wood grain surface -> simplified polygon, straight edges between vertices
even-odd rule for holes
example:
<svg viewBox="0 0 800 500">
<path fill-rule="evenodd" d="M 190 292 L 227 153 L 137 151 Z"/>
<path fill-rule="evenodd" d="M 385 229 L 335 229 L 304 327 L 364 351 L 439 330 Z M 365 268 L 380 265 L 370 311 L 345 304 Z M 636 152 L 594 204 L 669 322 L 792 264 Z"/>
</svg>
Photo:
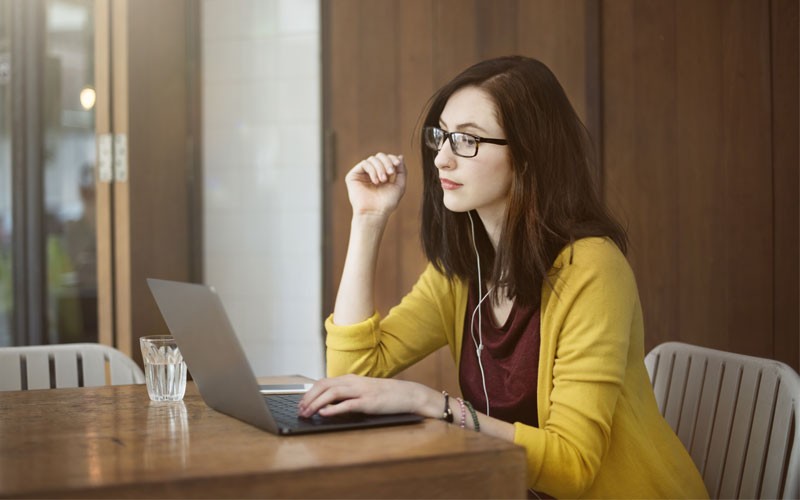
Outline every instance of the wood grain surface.
<svg viewBox="0 0 800 500">
<path fill-rule="evenodd" d="M 434 420 L 412 425 L 289 437 L 275 436 L 210 409 L 203 403 L 194 384 L 190 381 L 182 403 L 150 403 L 144 385 L 9 392 L 0 392 L 0 497 L 165 498 L 171 497 L 220 498 L 227 497 L 424 498 L 478 498 L 523 497 L 525 493 L 525 460 L 522 447 Z"/>
</svg>

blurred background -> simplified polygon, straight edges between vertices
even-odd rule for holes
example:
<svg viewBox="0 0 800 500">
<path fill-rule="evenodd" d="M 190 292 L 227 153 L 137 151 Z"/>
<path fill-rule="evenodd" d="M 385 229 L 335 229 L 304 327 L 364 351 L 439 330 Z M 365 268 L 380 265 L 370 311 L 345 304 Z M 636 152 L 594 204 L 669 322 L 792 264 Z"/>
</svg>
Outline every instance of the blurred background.
<svg viewBox="0 0 800 500">
<path fill-rule="evenodd" d="M 605 199 L 630 231 L 630 260 L 636 273 L 644 310 L 648 348 L 671 339 L 800 364 L 799 250 L 798 5 L 797 0 L 495 0 L 0 0 L 0 346 L 91 341 L 113 345 L 139 360 L 137 337 L 167 331 L 144 281 L 150 277 L 209 283 L 219 291 L 256 373 L 324 375 L 324 318 L 330 313 L 346 249 L 350 215 L 342 174 L 361 158 L 380 150 L 406 154 L 410 187 L 386 234 L 380 257 L 376 303 L 384 313 L 408 291 L 425 265 L 417 237 L 421 182 L 417 137 L 420 114 L 432 92 L 470 64 L 497 55 L 522 54 L 540 59 L 553 69 L 595 140 L 599 161 L 597 176 Z M 441 351 L 401 376 L 457 391 L 449 352 Z"/>
</svg>

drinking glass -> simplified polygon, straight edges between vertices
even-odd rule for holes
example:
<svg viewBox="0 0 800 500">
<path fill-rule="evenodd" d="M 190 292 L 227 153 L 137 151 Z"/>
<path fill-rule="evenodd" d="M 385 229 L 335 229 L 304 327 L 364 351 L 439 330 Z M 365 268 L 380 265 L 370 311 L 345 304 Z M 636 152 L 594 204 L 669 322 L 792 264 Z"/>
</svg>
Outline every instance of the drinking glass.
<svg viewBox="0 0 800 500">
<path fill-rule="evenodd" d="M 148 393 L 151 401 L 181 401 L 184 396 L 186 384 L 186 365 L 174 337 L 167 335 L 154 335 L 140 337 L 140 345 L 145 367 L 145 376 Z"/>
</svg>

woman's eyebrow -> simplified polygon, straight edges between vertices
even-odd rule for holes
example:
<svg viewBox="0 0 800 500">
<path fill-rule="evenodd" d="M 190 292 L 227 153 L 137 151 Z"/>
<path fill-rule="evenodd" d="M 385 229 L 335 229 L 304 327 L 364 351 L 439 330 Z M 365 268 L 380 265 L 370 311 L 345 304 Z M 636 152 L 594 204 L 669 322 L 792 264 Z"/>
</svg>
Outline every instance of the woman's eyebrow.
<svg viewBox="0 0 800 500">
<path fill-rule="evenodd" d="M 476 129 L 486 134 L 488 131 L 479 125 L 473 122 L 466 122 L 462 123 L 456 125 L 455 130 L 461 130 L 467 128 L 471 128 Z M 444 121 L 440 119 L 439 122 L 440 126 L 445 129 L 449 129 L 448 128 Z"/>
</svg>

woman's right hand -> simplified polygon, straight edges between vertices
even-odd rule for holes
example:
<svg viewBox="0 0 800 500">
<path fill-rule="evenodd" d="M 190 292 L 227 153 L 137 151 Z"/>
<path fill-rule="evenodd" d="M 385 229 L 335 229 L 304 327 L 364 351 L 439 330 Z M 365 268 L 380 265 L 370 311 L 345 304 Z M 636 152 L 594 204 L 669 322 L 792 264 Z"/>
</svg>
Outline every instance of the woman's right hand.
<svg viewBox="0 0 800 500">
<path fill-rule="evenodd" d="M 402 155 L 378 153 L 356 164 L 346 175 L 345 180 L 347 186 L 349 199 L 352 206 L 354 215 L 375 215 L 387 217 L 395 210 L 405 191 L 406 179 L 406 170 Z"/>
</svg>

